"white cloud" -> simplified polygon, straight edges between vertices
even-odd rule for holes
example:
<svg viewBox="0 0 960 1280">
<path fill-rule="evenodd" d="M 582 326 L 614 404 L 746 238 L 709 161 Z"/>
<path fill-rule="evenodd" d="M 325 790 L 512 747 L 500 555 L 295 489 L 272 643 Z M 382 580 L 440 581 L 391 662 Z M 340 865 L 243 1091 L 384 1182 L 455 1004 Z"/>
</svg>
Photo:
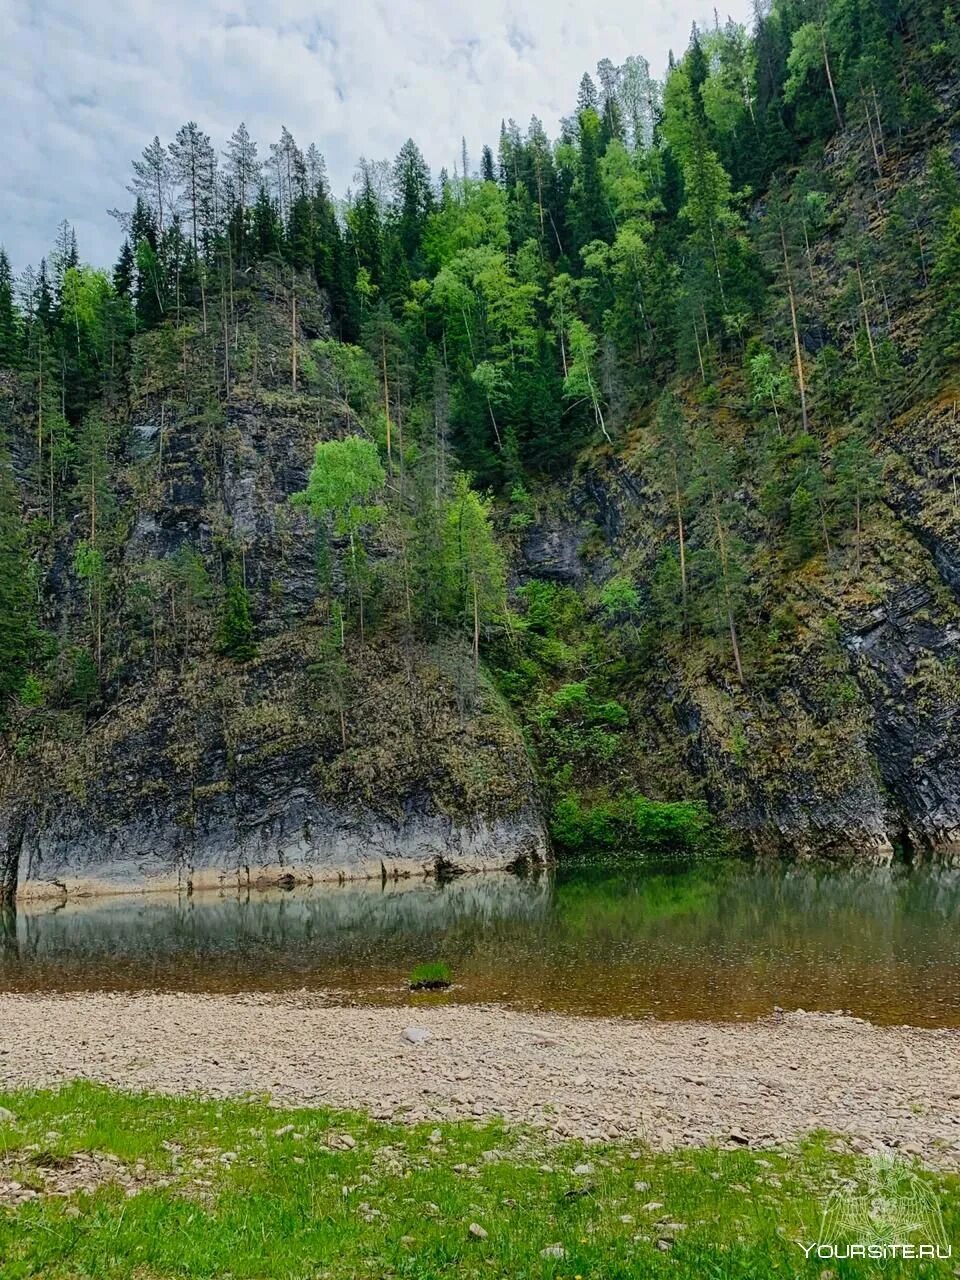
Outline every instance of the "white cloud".
<svg viewBox="0 0 960 1280">
<path fill-rule="evenodd" d="M 196 119 L 220 147 L 242 118 L 264 152 L 286 124 L 303 147 L 314 140 L 325 155 L 333 189 L 341 194 L 352 178 L 358 156 L 393 157 L 407 136 L 414 136 L 434 169 L 458 163 L 462 135 L 475 165 L 484 142 L 496 147 L 501 117 L 515 117 L 523 126 L 536 113 L 552 135 L 574 103 L 580 76 L 605 56 L 616 62 L 642 52 L 656 72 L 665 68 L 669 47 L 682 52 L 693 21 L 707 17 L 699 0 L 608 1 L 598 13 L 579 0 L 345 0 L 320 4 L 299 0 L 256 6 L 243 0 L 171 0 L 159 7 L 152 1 L 0 0 L 0 94 L 7 146 L 4 187 L 0 192 L 0 238 L 18 269 L 48 251 L 61 217 L 75 223 L 83 257 L 103 265 L 116 257 L 118 232 L 105 210 L 125 204 L 130 162 L 156 133 L 166 142 L 187 119 Z M 740 0 L 732 16 L 745 20 L 747 0 Z"/>
</svg>

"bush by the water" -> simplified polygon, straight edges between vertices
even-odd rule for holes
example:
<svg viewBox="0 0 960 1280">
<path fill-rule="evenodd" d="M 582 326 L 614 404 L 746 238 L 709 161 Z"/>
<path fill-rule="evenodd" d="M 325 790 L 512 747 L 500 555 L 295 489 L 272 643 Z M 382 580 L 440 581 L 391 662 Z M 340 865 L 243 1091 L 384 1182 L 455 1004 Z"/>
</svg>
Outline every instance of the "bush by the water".
<svg viewBox="0 0 960 1280">
<path fill-rule="evenodd" d="M 566 852 L 581 853 L 627 850 L 638 852 L 680 853 L 701 851 L 711 835 L 710 817 L 704 804 L 692 801 L 672 802 L 653 801 L 638 795 L 630 795 L 588 803 L 577 796 L 568 795 L 556 802 L 551 815 L 551 834 L 557 846 Z"/>
</svg>

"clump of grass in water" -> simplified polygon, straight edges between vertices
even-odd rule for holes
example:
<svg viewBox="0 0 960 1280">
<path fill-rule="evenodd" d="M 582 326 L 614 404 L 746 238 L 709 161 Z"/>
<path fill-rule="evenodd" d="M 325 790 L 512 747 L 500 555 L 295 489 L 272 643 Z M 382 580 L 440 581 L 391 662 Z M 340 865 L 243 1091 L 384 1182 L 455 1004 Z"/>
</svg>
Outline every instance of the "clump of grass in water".
<svg viewBox="0 0 960 1280">
<path fill-rule="evenodd" d="M 451 973 L 449 967 L 443 962 L 422 963 L 414 967 L 409 978 L 409 987 L 411 991 L 440 990 L 448 988 L 451 984 Z"/>
</svg>

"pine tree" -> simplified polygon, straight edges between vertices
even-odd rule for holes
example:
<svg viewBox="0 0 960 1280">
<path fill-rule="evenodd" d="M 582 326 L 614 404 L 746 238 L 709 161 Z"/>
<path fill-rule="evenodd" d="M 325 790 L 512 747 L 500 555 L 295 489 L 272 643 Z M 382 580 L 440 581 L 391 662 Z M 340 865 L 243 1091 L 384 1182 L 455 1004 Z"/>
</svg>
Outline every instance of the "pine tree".
<svg viewBox="0 0 960 1280">
<path fill-rule="evenodd" d="M 0 246 L 0 368 L 14 368 L 19 364 L 21 353 L 20 327 L 19 318 L 14 299 L 14 283 L 9 260 L 4 250 Z"/>
<path fill-rule="evenodd" d="M 685 523 L 692 458 L 689 431 L 680 403 L 672 392 L 665 391 L 658 402 L 655 420 L 656 440 L 654 458 L 660 488 L 671 507 L 676 526 L 678 546 L 678 570 L 681 604 L 681 620 L 685 627 L 688 614 L 688 579 Z"/>
<path fill-rule="evenodd" d="M 132 297 L 136 263 L 133 250 L 129 238 L 125 238 L 113 274 L 114 287 L 118 296 L 128 299 Z"/>
<path fill-rule="evenodd" d="M 941 328 L 936 337 L 935 344 L 941 353 L 940 358 L 956 359 L 960 352 L 960 205 L 950 213 L 938 242 L 934 277 L 939 300 L 938 309 L 941 319 Z"/>
<path fill-rule="evenodd" d="M 253 204 L 260 187 L 262 167 L 258 159 L 257 143 L 251 139 L 245 124 L 241 123 L 230 138 L 225 155 L 227 163 L 227 170 L 232 197 L 242 214 Z"/>
<path fill-rule="evenodd" d="M 178 130 L 175 140 L 169 147 L 171 181 L 179 184 L 195 256 L 199 253 L 214 222 L 216 174 L 216 155 L 208 135 L 201 131 L 195 121 L 189 121 Z"/>
<path fill-rule="evenodd" d="M 10 698 L 20 689 L 29 660 L 33 630 L 31 610 L 31 577 L 23 539 L 23 528 L 12 471 L 4 442 L 0 441 L 0 723 Z"/>
<path fill-rule="evenodd" d="M 217 636 L 217 646 L 220 653 L 238 662 L 247 662 L 256 656 L 256 646 L 254 640 L 254 628 L 249 594 L 243 580 L 243 575 L 237 565 L 232 565 L 229 571 L 221 616 Z"/>
<path fill-rule="evenodd" d="M 837 509 L 840 516 L 854 525 L 855 572 L 859 576 L 862 566 L 862 533 L 865 510 L 876 495 L 881 473 L 881 464 L 872 452 L 865 436 L 859 432 L 853 432 L 837 445 L 833 457 L 833 490 Z"/>
<path fill-rule="evenodd" d="M 415 274 L 419 274 L 420 265 L 419 258 L 420 248 L 427 219 L 433 207 L 433 196 L 429 169 L 420 150 L 411 138 L 403 144 L 393 167 L 392 181 L 396 204 L 396 231 L 407 265 Z"/>
<path fill-rule="evenodd" d="M 172 183 L 172 170 L 170 156 L 156 135 L 153 140 L 144 150 L 140 159 L 133 162 L 134 177 L 128 189 L 153 215 L 158 234 L 162 234 L 172 211 L 171 187 Z"/>
</svg>

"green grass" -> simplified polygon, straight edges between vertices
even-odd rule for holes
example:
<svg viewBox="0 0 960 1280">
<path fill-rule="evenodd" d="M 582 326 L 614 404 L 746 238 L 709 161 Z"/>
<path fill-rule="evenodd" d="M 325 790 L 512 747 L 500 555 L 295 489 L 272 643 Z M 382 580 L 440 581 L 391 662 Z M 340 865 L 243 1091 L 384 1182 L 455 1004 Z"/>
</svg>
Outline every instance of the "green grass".
<svg viewBox="0 0 960 1280">
<path fill-rule="evenodd" d="M 427 962 L 416 965 L 411 972 L 409 979 L 409 985 L 411 989 L 419 989 L 448 986 L 451 981 L 451 972 L 447 964 L 443 962 Z"/>
<path fill-rule="evenodd" d="M 219 1102 L 131 1095 L 76 1083 L 62 1090 L 0 1095 L 17 1122 L 0 1126 L 0 1189 L 10 1177 L 42 1189 L 41 1171 L 57 1178 L 78 1152 L 109 1152 L 140 1173 L 140 1190 L 130 1197 L 116 1182 L 61 1197 L 45 1194 L 16 1207 L 0 1207 L 0 1275 L 5 1280 L 158 1280 L 196 1276 L 220 1280 L 365 1280 L 499 1277 L 505 1280 L 622 1280 L 658 1275 L 684 1280 L 767 1280 L 771 1277 L 820 1277 L 827 1264 L 806 1261 L 795 1240 L 815 1238 L 824 1198 L 840 1179 L 856 1175 L 858 1162 L 821 1136 L 792 1153 L 704 1150 L 658 1155 L 624 1146 L 557 1145 L 536 1132 L 488 1124 L 403 1127 L 325 1110 L 277 1110 L 262 1102 Z M 954 1263 L 840 1263 L 829 1264 L 836 1280 L 857 1276 L 907 1277 L 952 1276 Z M 927 1175 L 943 1209 L 947 1238 L 960 1243 L 959 1178 Z M 540 1250 L 558 1243 L 567 1251 L 562 1258 L 544 1258 Z M 471 1238 L 472 1222 L 486 1230 L 486 1238 Z"/>
</svg>

